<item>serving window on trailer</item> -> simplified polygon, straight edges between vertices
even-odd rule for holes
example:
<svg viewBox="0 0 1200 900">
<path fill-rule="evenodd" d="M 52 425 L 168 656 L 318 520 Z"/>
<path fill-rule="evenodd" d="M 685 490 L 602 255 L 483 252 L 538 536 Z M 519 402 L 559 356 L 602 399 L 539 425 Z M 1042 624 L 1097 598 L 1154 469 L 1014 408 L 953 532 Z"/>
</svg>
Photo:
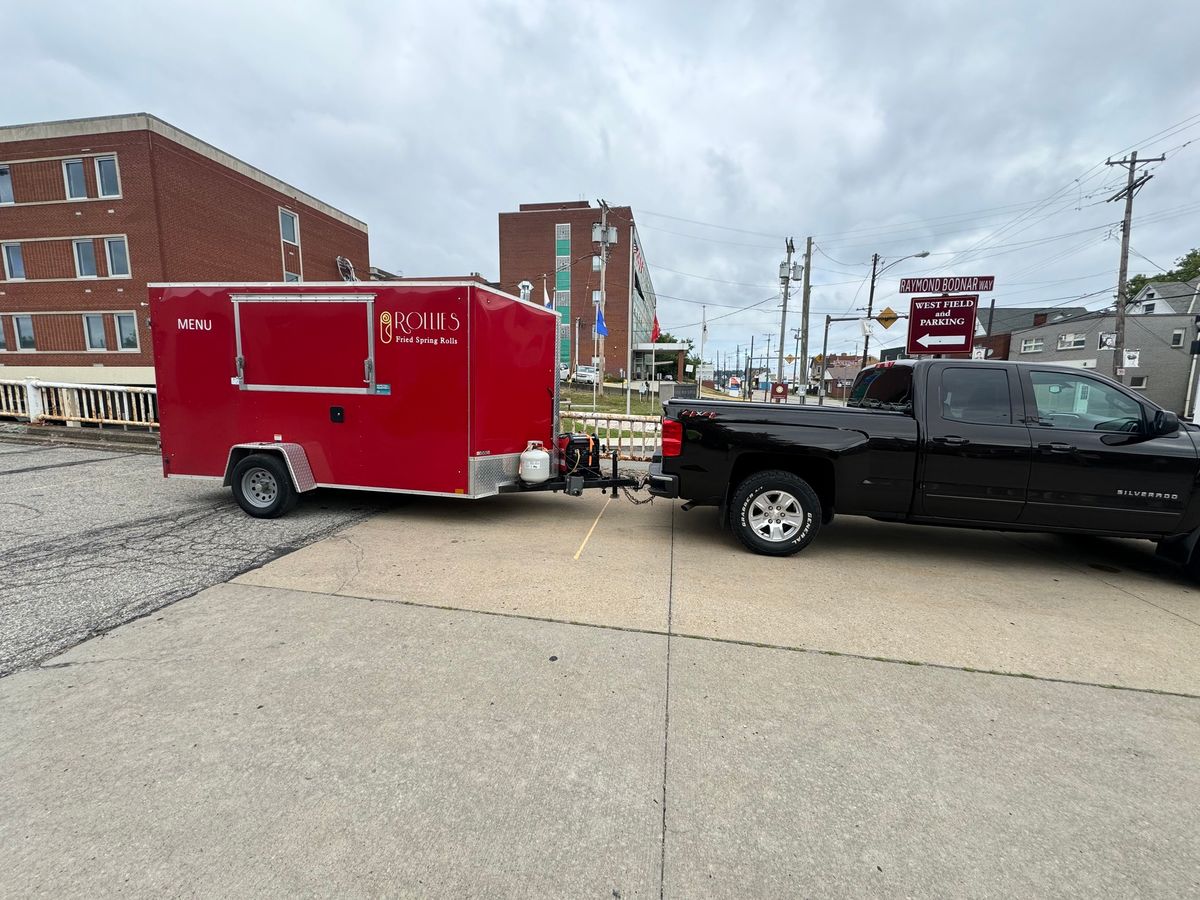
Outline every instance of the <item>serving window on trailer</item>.
<svg viewBox="0 0 1200 900">
<path fill-rule="evenodd" d="M 240 390 L 350 394 L 375 393 L 374 294 L 265 294 L 233 294 L 237 380 Z"/>
</svg>

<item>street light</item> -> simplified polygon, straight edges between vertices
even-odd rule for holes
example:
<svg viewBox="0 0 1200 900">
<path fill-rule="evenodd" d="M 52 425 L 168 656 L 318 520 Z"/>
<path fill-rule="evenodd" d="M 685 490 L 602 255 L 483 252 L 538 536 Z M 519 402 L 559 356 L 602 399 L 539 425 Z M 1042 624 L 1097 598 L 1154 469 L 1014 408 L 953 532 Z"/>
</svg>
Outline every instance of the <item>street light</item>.
<svg viewBox="0 0 1200 900">
<path fill-rule="evenodd" d="M 931 254 L 927 249 L 917 253 L 896 259 L 877 271 L 877 267 L 881 257 L 877 253 L 873 255 L 872 268 L 867 314 L 867 321 L 873 317 L 873 299 L 877 276 L 902 261 L 914 258 L 926 258 Z M 864 342 L 861 363 L 861 367 L 865 368 L 867 364 L 870 335 L 869 328 L 864 330 Z"/>
</svg>

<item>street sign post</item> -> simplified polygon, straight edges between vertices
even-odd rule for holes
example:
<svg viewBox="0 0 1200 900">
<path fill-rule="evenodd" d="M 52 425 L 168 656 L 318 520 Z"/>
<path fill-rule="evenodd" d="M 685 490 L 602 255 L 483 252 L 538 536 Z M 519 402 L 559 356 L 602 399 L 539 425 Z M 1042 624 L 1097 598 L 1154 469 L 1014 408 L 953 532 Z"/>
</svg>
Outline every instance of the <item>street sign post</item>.
<svg viewBox="0 0 1200 900">
<path fill-rule="evenodd" d="M 938 293 L 989 292 L 994 290 L 995 276 L 946 276 L 901 278 L 899 293 Z"/>
<path fill-rule="evenodd" d="M 906 353 L 913 355 L 948 353 L 972 353 L 979 295 L 959 295 L 936 297 L 914 297 L 911 303 Z"/>
</svg>

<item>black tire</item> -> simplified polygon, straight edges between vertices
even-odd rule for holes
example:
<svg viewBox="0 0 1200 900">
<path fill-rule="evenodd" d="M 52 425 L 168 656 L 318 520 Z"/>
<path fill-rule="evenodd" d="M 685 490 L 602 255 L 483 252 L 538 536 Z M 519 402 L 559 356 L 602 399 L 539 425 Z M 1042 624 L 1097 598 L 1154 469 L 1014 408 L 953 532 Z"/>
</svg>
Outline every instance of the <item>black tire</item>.
<svg viewBox="0 0 1200 900">
<path fill-rule="evenodd" d="M 743 480 L 735 491 L 729 512 L 731 528 L 743 545 L 756 553 L 773 556 L 787 556 L 803 550 L 816 536 L 822 524 L 822 509 L 820 500 L 808 483 L 795 474 L 780 470 L 769 470 L 755 473 Z"/>
<path fill-rule="evenodd" d="M 291 480 L 290 473 L 281 457 L 274 453 L 250 454 L 235 465 L 231 479 L 232 492 L 237 503 L 248 514 L 257 518 L 276 518 L 290 511 L 298 503 L 299 496 Z"/>
</svg>

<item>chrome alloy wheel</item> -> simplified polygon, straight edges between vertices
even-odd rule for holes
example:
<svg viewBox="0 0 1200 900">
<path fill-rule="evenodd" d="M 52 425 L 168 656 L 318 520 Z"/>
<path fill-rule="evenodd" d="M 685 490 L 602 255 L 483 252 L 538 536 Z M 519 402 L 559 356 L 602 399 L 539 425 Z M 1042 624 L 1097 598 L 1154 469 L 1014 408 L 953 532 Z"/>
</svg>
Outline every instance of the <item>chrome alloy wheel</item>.
<svg viewBox="0 0 1200 900">
<path fill-rule="evenodd" d="M 279 486 L 274 475 L 266 469 L 260 468 L 253 468 L 246 471 L 242 476 L 241 483 L 242 494 L 249 503 L 257 508 L 264 509 L 270 507 L 276 500 L 279 494 Z"/>
<path fill-rule="evenodd" d="M 765 491 L 753 500 L 747 515 L 748 524 L 752 531 L 763 539 L 774 543 L 785 542 L 795 537 L 805 524 L 805 513 L 794 496 L 784 491 Z"/>
</svg>

